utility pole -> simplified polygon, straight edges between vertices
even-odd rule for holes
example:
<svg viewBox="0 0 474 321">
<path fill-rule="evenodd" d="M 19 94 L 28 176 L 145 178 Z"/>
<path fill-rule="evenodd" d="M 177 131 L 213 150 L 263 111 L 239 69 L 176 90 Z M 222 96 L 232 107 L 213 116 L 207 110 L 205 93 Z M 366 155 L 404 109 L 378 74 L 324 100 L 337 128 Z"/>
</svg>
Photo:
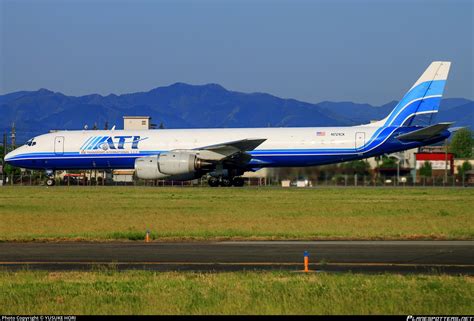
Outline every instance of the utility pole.
<svg viewBox="0 0 474 321">
<path fill-rule="evenodd" d="M 3 136 L 3 148 L 2 167 L 2 178 L 4 185 L 5 183 L 6 178 L 5 165 L 5 160 L 4 160 L 7 153 L 7 133 L 4 133 Z"/>
<path fill-rule="evenodd" d="M 396 183 L 397 187 L 399 185 L 400 177 L 400 163 L 402 159 L 401 157 L 395 154 L 391 154 L 390 156 L 396 158 L 397 160 L 397 181 Z"/>
<path fill-rule="evenodd" d="M 11 140 L 12 150 L 14 150 L 16 146 L 16 133 L 15 122 L 12 123 L 11 136 Z"/>
<path fill-rule="evenodd" d="M 397 164 L 397 186 L 399 186 L 400 178 L 400 159 L 398 159 Z"/>
<path fill-rule="evenodd" d="M 4 159 L 7 153 L 7 135 L 5 132 L 3 135 L 3 158 L 1 159 Z"/>
<path fill-rule="evenodd" d="M 448 173 L 447 175 L 448 168 L 447 163 L 448 165 L 448 141 L 449 140 L 445 139 L 445 170 L 444 181 L 446 185 L 448 181 Z"/>
</svg>

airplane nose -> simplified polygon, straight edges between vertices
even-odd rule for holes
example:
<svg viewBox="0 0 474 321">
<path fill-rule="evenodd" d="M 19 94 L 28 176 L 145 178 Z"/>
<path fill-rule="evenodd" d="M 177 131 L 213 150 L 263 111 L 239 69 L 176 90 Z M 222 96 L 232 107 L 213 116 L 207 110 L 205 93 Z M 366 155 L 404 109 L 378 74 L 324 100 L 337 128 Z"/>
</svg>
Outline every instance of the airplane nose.
<svg viewBox="0 0 474 321">
<path fill-rule="evenodd" d="M 12 157 L 13 159 L 14 154 L 15 153 L 11 152 L 7 154 L 6 155 L 4 159 L 5 162 L 7 162 L 11 161 Z"/>
</svg>

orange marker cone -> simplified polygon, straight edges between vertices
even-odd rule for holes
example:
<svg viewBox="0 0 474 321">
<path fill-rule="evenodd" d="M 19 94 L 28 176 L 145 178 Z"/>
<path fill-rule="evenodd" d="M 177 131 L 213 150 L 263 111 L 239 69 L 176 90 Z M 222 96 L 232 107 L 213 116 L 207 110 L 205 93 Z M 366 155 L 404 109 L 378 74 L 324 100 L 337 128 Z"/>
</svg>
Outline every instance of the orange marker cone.
<svg viewBox="0 0 474 321">
<path fill-rule="evenodd" d="M 304 272 L 309 272 L 309 255 L 307 251 L 304 251 Z"/>
</svg>

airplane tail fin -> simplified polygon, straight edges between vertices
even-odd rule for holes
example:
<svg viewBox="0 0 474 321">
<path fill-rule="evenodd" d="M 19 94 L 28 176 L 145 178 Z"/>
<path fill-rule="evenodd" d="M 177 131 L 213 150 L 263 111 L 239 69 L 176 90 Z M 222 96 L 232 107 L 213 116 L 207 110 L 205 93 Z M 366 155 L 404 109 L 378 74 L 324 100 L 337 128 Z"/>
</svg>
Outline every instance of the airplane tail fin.
<svg viewBox="0 0 474 321">
<path fill-rule="evenodd" d="M 450 68 L 451 62 L 443 61 L 432 62 L 426 70 L 405 95 L 402 99 L 387 117 L 378 123 L 382 126 L 386 127 L 391 126 L 397 126 L 430 125 L 434 114 L 438 112 L 440 103 Z"/>
</svg>

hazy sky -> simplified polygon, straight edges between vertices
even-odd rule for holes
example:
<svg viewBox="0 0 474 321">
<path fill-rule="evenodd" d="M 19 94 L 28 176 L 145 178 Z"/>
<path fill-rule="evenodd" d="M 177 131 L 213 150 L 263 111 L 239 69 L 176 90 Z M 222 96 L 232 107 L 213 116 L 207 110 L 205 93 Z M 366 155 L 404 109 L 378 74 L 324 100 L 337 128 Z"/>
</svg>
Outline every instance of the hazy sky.
<svg viewBox="0 0 474 321">
<path fill-rule="evenodd" d="M 462 97 L 474 99 L 474 68 L 473 64 L 474 0 L 354 1 L 242 1 L 211 0 L 195 1 L 84 1 L 0 0 L 0 78 L 0 93 L 45 88 L 71 95 L 121 93 L 144 91 L 178 82 L 195 84 L 218 83 L 230 90 L 249 92 L 264 92 L 311 102 L 347 100 L 377 104 L 399 99 L 432 60 L 451 60 L 453 64 L 445 95 L 449 97 Z"/>
</svg>

